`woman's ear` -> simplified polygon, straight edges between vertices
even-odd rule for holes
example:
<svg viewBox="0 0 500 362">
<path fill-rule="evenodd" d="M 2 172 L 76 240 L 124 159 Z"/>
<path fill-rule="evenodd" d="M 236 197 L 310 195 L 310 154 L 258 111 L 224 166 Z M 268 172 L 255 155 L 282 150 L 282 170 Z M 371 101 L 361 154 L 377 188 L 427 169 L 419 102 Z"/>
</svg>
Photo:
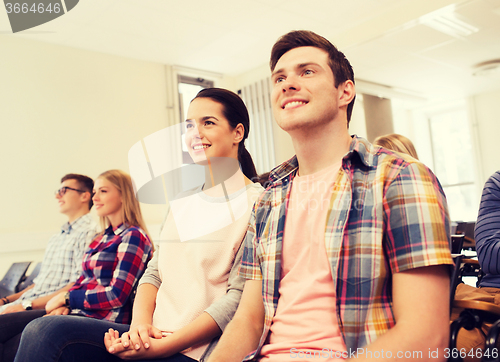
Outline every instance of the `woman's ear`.
<svg viewBox="0 0 500 362">
<path fill-rule="evenodd" d="M 244 131 L 245 131 L 244 127 L 240 122 L 233 130 L 233 144 L 239 144 L 243 139 L 244 135 Z"/>
</svg>

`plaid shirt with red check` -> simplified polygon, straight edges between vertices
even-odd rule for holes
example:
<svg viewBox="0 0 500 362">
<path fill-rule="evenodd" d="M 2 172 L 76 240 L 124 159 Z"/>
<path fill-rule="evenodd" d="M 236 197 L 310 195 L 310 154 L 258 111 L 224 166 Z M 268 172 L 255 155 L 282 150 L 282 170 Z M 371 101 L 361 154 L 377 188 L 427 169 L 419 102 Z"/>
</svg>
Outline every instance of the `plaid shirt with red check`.
<svg viewBox="0 0 500 362">
<path fill-rule="evenodd" d="M 450 228 L 446 199 L 438 180 L 426 166 L 409 156 L 398 154 L 372 145 L 364 139 L 354 136 L 349 151 L 343 158 L 332 195 L 325 228 L 325 240 L 326 250 L 336 291 L 336 314 L 342 337 L 348 351 L 355 351 L 373 342 L 396 324 L 392 304 L 392 274 L 420 267 L 452 263 L 449 244 Z M 246 361 L 257 356 L 267 337 L 278 304 L 281 267 L 282 245 L 288 201 L 292 184 L 298 169 L 298 160 L 294 157 L 273 170 L 270 175 L 271 184 L 255 204 L 246 237 L 240 275 L 247 279 L 262 280 L 262 289 L 265 312 L 265 325 L 258 349 L 248 356 Z"/>
<path fill-rule="evenodd" d="M 101 235 L 94 239 L 85 253 L 83 261 L 83 272 L 69 292 L 71 313 L 99 319 L 104 319 L 118 323 L 129 323 L 132 309 L 132 302 L 130 296 L 138 281 L 144 271 L 152 253 L 152 242 L 140 228 L 123 224 L 114 231 L 111 226 Z"/>
</svg>

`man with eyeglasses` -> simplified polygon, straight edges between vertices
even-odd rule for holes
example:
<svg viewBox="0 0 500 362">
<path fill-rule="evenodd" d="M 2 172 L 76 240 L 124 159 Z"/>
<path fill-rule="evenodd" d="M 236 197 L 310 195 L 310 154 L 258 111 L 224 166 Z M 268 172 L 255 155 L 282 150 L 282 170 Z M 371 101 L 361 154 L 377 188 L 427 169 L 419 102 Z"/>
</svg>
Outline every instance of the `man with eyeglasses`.
<svg viewBox="0 0 500 362">
<path fill-rule="evenodd" d="M 64 214 L 69 219 L 63 225 L 60 231 L 51 238 L 47 246 L 39 274 L 31 286 L 20 292 L 0 299 L 0 352 L 0 362 L 12 361 L 15 356 L 20 336 L 25 326 L 32 320 L 45 315 L 45 304 L 56 294 L 70 289 L 81 273 L 83 253 L 97 232 L 97 225 L 89 212 L 93 204 L 92 200 L 93 180 L 87 176 L 76 174 L 67 174 L 61 180 L 61 186 L 55 193 L 60 213 Z"/>
</svg>

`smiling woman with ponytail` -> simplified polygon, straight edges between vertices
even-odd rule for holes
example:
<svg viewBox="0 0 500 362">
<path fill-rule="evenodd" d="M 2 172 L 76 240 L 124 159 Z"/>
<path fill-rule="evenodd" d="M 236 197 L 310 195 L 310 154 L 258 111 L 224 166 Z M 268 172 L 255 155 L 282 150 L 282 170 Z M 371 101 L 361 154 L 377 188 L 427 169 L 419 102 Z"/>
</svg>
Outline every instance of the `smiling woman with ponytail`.
<svg viewBox="0 0 500 362">
<path fill-rule="evenodd" d="M 194 99 L 203 98 L 208 98 L 222 105 L 222 111 L 231 128 L 237 128 L 238 124 L 242 124 L 244 131 L 243 137 L 238 146 L 238 159 L 242 172 L 248 179 L 253 180 L 257 177 L 256 169 L 253 160 L 244 143 L 248 136 L 250 129 L 250 123 L 248 111 L 242 99 L 236 94 L 228 90 L 219 88 L 207 88 L 200 91 Z"/>
</svg>

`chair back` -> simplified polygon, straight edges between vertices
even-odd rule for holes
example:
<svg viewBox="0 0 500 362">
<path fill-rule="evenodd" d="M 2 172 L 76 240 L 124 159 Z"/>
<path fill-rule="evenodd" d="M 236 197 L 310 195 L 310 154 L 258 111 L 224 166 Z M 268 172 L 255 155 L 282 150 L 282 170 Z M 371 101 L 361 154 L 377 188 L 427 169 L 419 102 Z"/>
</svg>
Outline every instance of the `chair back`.
<svg viewBox="0 0 500 362">
<path fill-rule="evenodd" d="M 465 235 L 465 239 L 464 243 L 463 248 L 471 250 L 476 250 L 475 247 L 475 237 L 474 232 L 475 226 L 475 222 L 458 222 L 455 232 L 456 235 L 460 234 Z"/>
<path fill-rule="evenodd" d="M 43 263 L 39 262 L 32 271 L 29 276 L 23 278 L 23 280 L 18 284 L 16 288 L 16 292 L 17 292 L 21 291 L 32 285 L 34 280 L 38 275 L 40 271 L 42 264 Z"/>
<path fill-rule="evenodd" d="M 456 227 L 455 234 L 463 234 L 467 237 L 473 240 L 474 240 L 474 236 L 475 222 L 458 222 Z"/>
<path fill-rule="evenodd" d="M 460 235 L 452 235 L 451 238 L 451 253 L 454 254 L 461 254 L 462 252 L 463 245 L 465 236 L 464 234 Z"/>
<path fill-rule="evenodd" d="M 16 293 L 16 288 L 24 276 L 31 263 L 32 262 L 20 262 L 16 263 L 13 263 L 3 278 L 0 282 L 0 298 Z"/>
</svg>

